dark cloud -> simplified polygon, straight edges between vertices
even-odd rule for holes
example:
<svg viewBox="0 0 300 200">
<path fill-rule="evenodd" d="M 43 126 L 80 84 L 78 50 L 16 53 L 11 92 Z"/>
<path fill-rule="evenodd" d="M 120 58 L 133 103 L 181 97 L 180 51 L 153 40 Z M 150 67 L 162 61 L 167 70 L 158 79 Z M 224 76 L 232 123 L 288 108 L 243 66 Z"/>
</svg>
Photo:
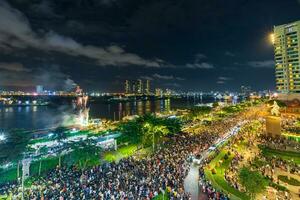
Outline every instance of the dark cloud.
<svg viewBox="0 0 300 200">
<path fill-rule="evenodd" d="M 122 48 L 116 45 L 105 47 L 99 47 L 88 45 L 84 45 L 71 38 L 61 35 L 53 31 L 50 31 L 45 34 L 41 35 L 33 31 L 26 17 L 19 11 L 13 8 L 3 1 L 4 2 L 0 2 L 0 45 L 4 48 L 11 48 L 24 49 L 29 47 L 47 51 L 53 51 L 75 56 L 81 56 L 96 60 L 99 65 L 123 66 L 124 65 L 135 65 L 151 67 L 161 67 L 158 62 L 151 60 L 146 60 L 136 54 L 128 53 Z"/>
<path fill-rule="evenodd" d="M 214 65 L 209 63 L 204 62 L 202 63 L 193 63 L 191 64 L 189 63 L 185 65 L 187 68 L 196 69 L 211 69 L 215 68 Z"/>
<path fill-rule="evenodd" d="M 172 75 L 163 75 L 155 73 L 152 77 L 157 79 L 168 80 L 181 80 L 179 81 L 184 80 L 186 79 L 179 77 L 175 77 Z"/>
<path fill-rule="evenodd" d="M 207 60 L 207 56 L 203 54 L 199 53 L 194 56 L 194 60 L 193 63 L 189 63 L 185 64 L 186 69 L 187 68 L 194 69 L 211 69 L 215 68 L 213 64 L 206 62 L 202 61 L 205 60 Z"/>
<path fill-rule="evenodd" d="M 183 85 L 176 83 L 165 83 L 167 84 L 163 84 L 167 87 L 175 88 L 179 88 Z"/>
<path fill-rule="evenodd" d="M 30 7 L 30 11 L 36 14 L 41 16 L 41 15 L 48 18 L 61 18 L 63 17 L 55 13 L 54 8 L 54 2 L 49 0 L 41 0 L 40 2 L 33 4 Z"/>
<path fill-rule="evenodd" d="M 22 65 L 24 64 L 18 63 L 0 63 L 0 70 L 3 70 L 15 72 L 29 72 L 32 70 L 27 68 L 26 68 Z"/>
<path fill-rule="evenodd" d="M 226 51 L 225 54 L 225 56 L 234 57 L 235 57 L 235 54 L 229 51 Z"/>
<path fill-rule="evenodd" d="M 272 60 L 265 60 L 263 61 L 251 61 L 246 64 L 249 66 L 255 68 L 274 68 L 275 66 L 275 62 Z"/>
<path fill-rule="evenodd" d="M 230 77 L 222 76 L 219 76 L 217 79 L 216 83 L 219 84 L 225 84 L 229 81 L 234 80 Z"/>
<path fill-rule="evenodd" d="M 231 77 L 227 77 L 222 76 L 218 77 L 218 80 L 227 81 L 228 81 L 233 79 Z"/>
<path fill-rule="evenodd" d="M 242 84 L 250 85 L 255 89 L 273 89 L 275 84 L 272 60 L 274 56 L 273 47 L 266 40 L 266 36 L 272 31 L 273 26 L 291 22 L 300 19 L 298 0 L 278 1 L 266 0 L 262 1 L 236 0 L 227 1 L 221 0 L 77 0 L 7 0 L 10 4 L 6 5 L 4 0 L 0 0 L 0 63 L 21 63 L 26 67 L 30 67 L 31 73 L 23 72 L 16 72 L 31 78 L 32 85 L 36 83 L 37 69 L 58 64 L 61 72 L 66 75 L 62 80 L 69 78 L 88 90 L 101 91 L 121 91 L 123 87 L 123 80 L 129 78 L 138 78 L 153 79 L 153 87 L 163 87 L 166 82 L 180 82 L 184 90 L 227 90 L 239 88 Z M 184 81 L 173 79 L 166 80 L 154 78 L 152 74 L 158 74 L 164 76 L 184 77 Z M 219 80 L 218 77 L 229 77 L 233 80 Z M 2 68 L 1 72 L 10 73 Z"/>
<path fill-rule="evenodd" d="M 38 85 L 44 85 L 47 89 L 56 90 L 62 90 L 69 91 L 73 89 L 77 85 L 73 79 L 68 75 L 62 71 L 60 65 L 45 65 L 38 68 L 32 69 L 25 67 L 20 63 L 0 63 L 0 85 L 5 86 L 13 87 L 15 86 L 19 86 L 23 88 L 32 88 Z"/>
</svg>

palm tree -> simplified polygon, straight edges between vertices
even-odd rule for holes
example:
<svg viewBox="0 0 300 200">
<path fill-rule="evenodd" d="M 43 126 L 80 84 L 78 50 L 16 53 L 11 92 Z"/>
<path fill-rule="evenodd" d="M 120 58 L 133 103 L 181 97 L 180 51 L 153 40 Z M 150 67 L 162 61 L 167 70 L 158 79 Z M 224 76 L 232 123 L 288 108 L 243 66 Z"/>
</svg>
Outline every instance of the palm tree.
<svg viewBox="0 0 300 200">
<path fill-rule="evenodd" d="M 91 166 L 97 164 L 100 159 L 100 155 L 101 149 L 100 147 L 96 146 L 95 142 L 91 140 L 87 140 L 83 141 L 77 142 L 72 143 L 71 147 L 74 151 L 72 155 L 74 156 L 74 160 L 76 160 L 79 168 L 83 170 L 84 169 L 91 165 Z"/>
<path fill-rule="evenodd" d="M 166 126 L 162 125 L 154 125 L 147 122 L 143 125 L 144 141 L 144 143 L 147 143 L 152 136 L 152 144 L 153 152 L 155 149 L 155 145 L 159 140 L 161 138 L 169 134 L 170 132 L 168 128 Z"/>
<path fill-rule="evenodd" d="M 63 140 L 67 138 L 67 131 L 68 129 L 64 127 L 57 127 L 54 131 L 55 137 L 60 144 L 63 145 Z M 61 151 L 59 154 L 59 167 L 61 167 Z"/>
</svg>

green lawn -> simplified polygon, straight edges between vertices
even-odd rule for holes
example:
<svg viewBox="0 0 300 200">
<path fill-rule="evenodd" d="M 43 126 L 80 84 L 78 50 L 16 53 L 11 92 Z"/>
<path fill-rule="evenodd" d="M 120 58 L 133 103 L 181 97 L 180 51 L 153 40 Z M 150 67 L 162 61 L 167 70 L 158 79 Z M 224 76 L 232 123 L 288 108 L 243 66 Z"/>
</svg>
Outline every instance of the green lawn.
<svg viewBox="0 0 300 200">
<path fill-rule="evenodd" d="M 209 165 L 211 169 L 206 168 L 205 171 L 205 177 L 212 182 L 213 186 L 217 189 L 222 191 L 230 195 L 230 199 L 240 199 L 245 200 L 250 199 L 246 194 L 239 191 L 228 184 L 224 178 L 226 169 L 228 168 L 233 158 L 233 155 L 228 156 L 228 159 L 223 162 L 222 164 L 218 164 L 220 160 L 222 160 L 227 152 L 228 151 L 222 150 L 215 159 L 212 160 Z M 211 170 L 209 170 L 214 168 L 217 174 L 213 174 Z"/>
<path fill-rule="evenodd" d="M 12 196 L 11 195 L 7 196 L 6 194 L 6 196 L 2 195 L 2 197 L 0 194 L 0 200 L 11 200 L 12 198 Z"/>
<path fill-rule="evenodd" d="M 293 159 L 293 160 L 296 164 L 300 164 L 300 154 L 296 152 L 294 152 L 282 151 L 269 148 L 264 146 L 260 146 L 261 151 L 262 149 L 262 154 L 267 157 L 271 157 L 276 156 L 282 158 L 283 160 L 290 161 Z"/>
<path fill-rule="evenodd" d="M 155 200 L 169 200 L 170 199 L 168 194 L 162 195 L 164 194 L 160 194 L 153 199 Z"/>
<path fill-rule="evenodd" d="M 292 178 L 294 177 L 287 178 L 289 177 L 281 175 L 277 177 L 280 178 L 278 179 L 284 182 L 289 184 L 290 185 L 296 186 L 300 186 L 300 181 L 296 179 Z"/>
</svg>

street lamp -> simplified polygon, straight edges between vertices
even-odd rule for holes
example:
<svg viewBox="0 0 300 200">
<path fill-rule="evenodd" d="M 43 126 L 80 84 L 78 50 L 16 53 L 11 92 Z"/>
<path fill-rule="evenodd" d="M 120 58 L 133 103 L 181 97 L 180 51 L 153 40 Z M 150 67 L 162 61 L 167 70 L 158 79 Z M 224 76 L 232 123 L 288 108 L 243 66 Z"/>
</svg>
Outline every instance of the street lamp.
<svg viewBox="0 0 300 200">
<path fill-rule="evenodd" d="M 275 37 L 274 33 L 272 33 L 269 35 L 269 39 L 272 44 L 276 43 L 275 42 Z"/>
</svg>

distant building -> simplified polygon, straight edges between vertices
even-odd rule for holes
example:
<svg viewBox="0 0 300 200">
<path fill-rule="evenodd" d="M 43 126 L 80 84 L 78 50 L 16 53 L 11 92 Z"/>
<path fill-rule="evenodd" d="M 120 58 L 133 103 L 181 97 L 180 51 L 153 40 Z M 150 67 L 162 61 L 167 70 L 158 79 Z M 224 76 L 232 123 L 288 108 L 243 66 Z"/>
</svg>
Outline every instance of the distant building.
<svg viewBox="0 0 300 200">
<path fill-rule="evenodd" d="M 140 94 L 138 95 L 145 94 L 150 94 L 150 81 L 148 80 L 147 79 L 144 85 L 143 81 L 140 79 L 136 80 L 126 80 L 124 84 L 124 89 L 126 94 Z M 145 85 L 145 89 L 144 86 Z"/>
<path fill-rule="evenodd" d="M 275 64 L 276 88 L 279 93 L 283 93 L 287 94 L 294 93 L 300 93 L 300 53 L 299 49 L 300 45 L 300 21 L 294 22 L 277 26 L 274 27 L 274 34 L 272 38 L 274 44 Z"/>
<path fill-rule="evenodd" d="M 250 96 L 251 91 L 251 87 L 249 86 L 241 86 L 241 95 L 246 96 Z"/>
<path fill-rule="evenodd" d="M 37 85 L 36 88 L 36 93 L 38 94 L 42 94 L 44 91 L 44 89 L 42 85 Z"/>
<path fill-rule="evenodd" d="M 162 96 L 163 94 L 163 93 L 162 89 L 158 88 L 156 88 L 155 91 L 155 96 Z"/>
<path fill-rule="evenodd" d="M 130 94 L 131 92 L 131 85 L 129 80 L 126 80 L 125 83 L 125 88 L 124 86 L 125 92 L 126 94 Z"/>
<path fill-rule="evenodd" d="M 137 94 L 137 90 L 138 86 L 137 81 L 133 80 L 132 82 L 131 80 L 131 93 L 136 94 Z"/>
<path fill-rule="evenodd" d="M 142 94 L 143 92 L 143 83 L 141 79 L 139 79 L 137 80 L 137 84 L 136 93 L 138 94 Z"/>
<path fill-rule="evenodd" d="M 172 94 L 172 90 L 170 89 L 166 89 L 165 95 L 170 96 Z"/>
<path fill-rule="evenodd" d="M 150 93 L 150 80 L 146 80 L 145 94 L 149 95 Z"/>
</svg>

